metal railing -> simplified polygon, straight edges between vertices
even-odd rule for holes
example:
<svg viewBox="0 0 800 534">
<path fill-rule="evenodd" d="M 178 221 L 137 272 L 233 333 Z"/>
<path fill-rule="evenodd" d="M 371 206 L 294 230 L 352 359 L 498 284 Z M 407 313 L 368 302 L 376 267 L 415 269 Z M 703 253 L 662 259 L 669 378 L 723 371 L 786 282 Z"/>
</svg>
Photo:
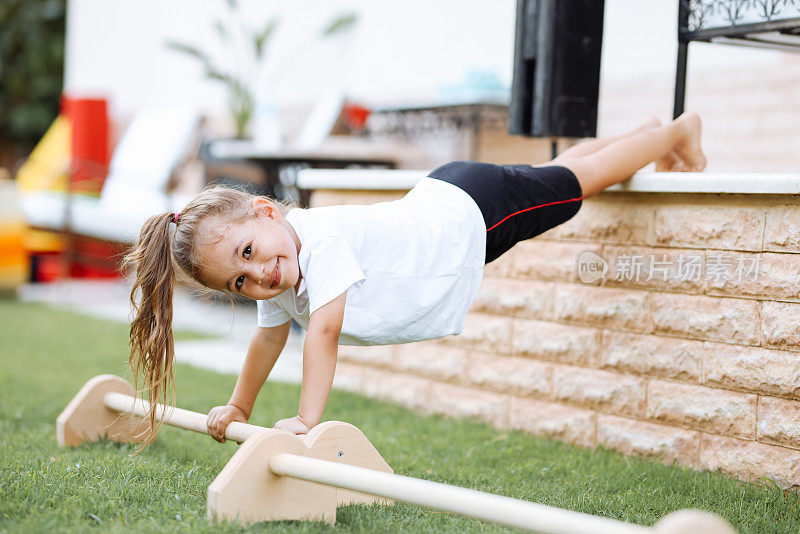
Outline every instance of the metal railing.
<svg viewBox="0 0 800 534">
<path fill-rule="evenodd" d="M 686 75 L 689 42 L 695 41 L 775 49 L 800 52 L 800 0 L 679 0 L 678 27 L 678 52 L 674 104 L 674 117 L 677 118 L 684 111 Z"/>
</svg>

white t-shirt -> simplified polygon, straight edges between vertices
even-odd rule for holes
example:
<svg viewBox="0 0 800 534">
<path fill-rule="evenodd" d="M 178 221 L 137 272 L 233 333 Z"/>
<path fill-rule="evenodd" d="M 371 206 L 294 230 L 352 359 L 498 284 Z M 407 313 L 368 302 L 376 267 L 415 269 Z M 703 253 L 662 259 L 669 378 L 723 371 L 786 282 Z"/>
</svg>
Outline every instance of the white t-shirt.
<svg viewBox="0 0 800 534">
<path fill-rule="evenodd" d="M 342 205 L 290 210 L 286 216 L 302 243 L 298 258 L 302 279 L 297 291 L 293 287 L 270 299 L 258 301 L 258 326 L 265 327 L 283 324 L 292 318 L 308 330 L 310 314 L 347 290 L 345 309 L 339 343 L 345 345 L 379 345 L 405 343 L 457 334 L 463 330 L 465 319 L 481 284 L 485 259 L 486 227 L 479 207 L 466 192 L 452 184 L 425 176 L 401 199 L 369 205 Z"/>
</svg>

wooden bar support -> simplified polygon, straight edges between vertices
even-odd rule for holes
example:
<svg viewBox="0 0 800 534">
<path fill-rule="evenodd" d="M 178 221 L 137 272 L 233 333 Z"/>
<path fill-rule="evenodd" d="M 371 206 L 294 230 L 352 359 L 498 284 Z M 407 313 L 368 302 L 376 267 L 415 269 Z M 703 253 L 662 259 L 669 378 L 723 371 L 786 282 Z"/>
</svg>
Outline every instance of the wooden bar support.
<svg viewBox="0 0 800 534">
<path fill-rule="evenodd" d="M 713 514 L 695 510 L 682 510 L 667 516 L 652 528 L 479 491 L 395 474 L 360 429 L 344 421 L 325 421 L 303 435 L 241 423 L 231 423 L 226 431 L 226 438 L 243 443 L 208 488 L 207 513 L 210 520 L 234 520 L 243 524 L 275 520 L 321 520 L 334 524 L 337 506 L 359 503 L 392 504 L 393 499 L 545 534 L 735 534 L 728 524 Z M 151 431 L 148 421 L 149 404 L 134 397 L 130 384 L 122 378 L 111 375 L 100 375 L 88 381 L 57 418 L 57 437 L 60 445 L 75 445 L 104 438 L 120 441 L 135 441 Z M 206 414 L 157 405 L 156 416 L 166 424 L 206 434 Z"/>
<path fill-rule="evenodd" d="M 334 489 L 301 481 L 290 480 L 278 484 L 284 491 L 281 517 L 264 516 L 265 490 L 275 490 L 265 482 L 269 471 L 267 463 L 272 454 L 264 455 L 266 449 L 282 452 L 292 450 L 318 458 L 337 461 L 390 473 L 392 469 L 357 427 L 342 421 L 327 421 L 317 425 L 307 434 L 297 436 L 287 431 L 236 422 L 229 424 L 225 437 L 243 444 L 208 489 L 208 515 L 213 518 L 235 520 L 245 523 L 269 519 L 306 518 L 315 515 L 334 522 L 336 506 L 359 503 L 374 503 L 391 504 L 390 500 L 342 488 Z M 135 398 L 132 386 L 123 378 L 112 375 L 100 375 L 88 381 L 57 418 L 56 429 L 59 446 L 76 446 L 87 441 L 97 441 L 104 438 L 120 442 L 141 441 L 150 431 L 148 417 L 150 403 Z M 207 434 L 206 415 L 179 408 L 168 407 L 158 404 L 156 410 L 156 417 L 168 425 Z M 293 493 L 292 488 L 300 485 L 300 493 Z M 317 513 L 324 508 L 324 514 Z"/>
</svg>

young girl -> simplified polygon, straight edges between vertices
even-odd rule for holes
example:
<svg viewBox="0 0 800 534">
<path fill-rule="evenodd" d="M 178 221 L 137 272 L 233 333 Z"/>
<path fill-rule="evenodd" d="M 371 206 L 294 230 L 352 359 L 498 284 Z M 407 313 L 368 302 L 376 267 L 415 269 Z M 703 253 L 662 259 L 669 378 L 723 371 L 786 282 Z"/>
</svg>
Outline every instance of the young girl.
<svg viewBox="0 0 800 534">
<path fill-rule="evenodd" d="M 630 176 L 654 160 L 657 171 L 702 171 L 706 161 L 700 146 L 701 122 L 694 112 L 663 125 L 654 117 L 626 135 L 582 142 L 543 165 L 497 165 L 460 160 L 435 169 L 401 199 L 367 206 L 349 205 L 297 209 L 267 198 L 221 187 L 206 188 L 180 212 L 153 216 L 144 223 L 136 249 L 126 259 L 138 265 L 131 298 L 137 314 L 131 326 L 131 363 L 136 381 L 142 377 L 151 402 L 167 402 L 167 392 L 173 392 L 172 296 L 175 277 L 180 271 L 206 287 L 257 299 L 258 323 L 229 403 L 212 409 L 207 420 L 209 434 L 220 442 L 230 421 L 248 421 L 257 395 L 287 341 L 292 318 L 307 330 L 303 350 L 303 376 L 298 414 L 277 422 L 274 426 L 301 435 L 320 422 L 331 387 L 339 344 L 361 345 L 403 343 L 459 334 L 481 282 L 484 265 L 498 258 L 516 243 L 535 236 L 574 217 L 583 201 Z"/>
</svg>

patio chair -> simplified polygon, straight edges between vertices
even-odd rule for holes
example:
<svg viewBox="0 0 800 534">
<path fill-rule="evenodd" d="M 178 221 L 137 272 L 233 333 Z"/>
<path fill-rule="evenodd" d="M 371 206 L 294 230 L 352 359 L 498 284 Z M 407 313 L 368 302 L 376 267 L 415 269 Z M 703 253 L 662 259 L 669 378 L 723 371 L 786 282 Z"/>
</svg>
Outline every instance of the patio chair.
<svg viewBox="0 0 800 534">
<path fill-rule="evenodd" d="M 181 107 L 151 108 L 139 112 L 126 129 L 117 145 L 108 168 L 97 169 L 97 180 L 105 177 L 99 197 L 76 193 L 71 184 L 66 191 L 51 190 L 27 191 L 20 186 L 22 206 L 26 222 L 31 228 L 56 232 L 64 236 L 68 244 L 66 254 L 71 262 L 74 258 L 74 251 L 70 245 L 77 238 L 90 238 L 120 245 L 134 244 L 144 220 L 155 213 L 180 210 L 194 195 L 189 193 L 167 194 L 167 184 L 175 168 L 182 160 L 195 136 L 200 119 L 199 113 L 193 109 Z"/>
</svg>

